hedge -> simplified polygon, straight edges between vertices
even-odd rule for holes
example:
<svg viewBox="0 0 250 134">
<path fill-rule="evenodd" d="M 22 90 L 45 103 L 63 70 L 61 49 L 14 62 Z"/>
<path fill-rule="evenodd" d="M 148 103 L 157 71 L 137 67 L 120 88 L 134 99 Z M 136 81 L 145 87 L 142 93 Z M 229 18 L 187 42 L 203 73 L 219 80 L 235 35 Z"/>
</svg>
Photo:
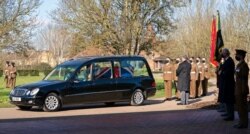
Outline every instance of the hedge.
<svg viewBox="0 0 250 134">
<path fill-rule="evenodd" d="M 39 76 L 39 71 L 37 70 L 30 70 L 29 74 L 30 72 L 30 76 Z"/>
<path fill-rule="evenodd" d="M 0 70 L 0 77 L 4 76 L 3 75 L 3 70 Z"/>
<path fill-rule="evenodd" d="M 17 70 L 18 75 L 21 76 L 28 76 L 29 74 L 29 70 Z"/>
<path fill-rule="evenodd" d="M 44 70 L 43 72 L 45 76 L 46 76 L 53 70 Z"/>
</svg>

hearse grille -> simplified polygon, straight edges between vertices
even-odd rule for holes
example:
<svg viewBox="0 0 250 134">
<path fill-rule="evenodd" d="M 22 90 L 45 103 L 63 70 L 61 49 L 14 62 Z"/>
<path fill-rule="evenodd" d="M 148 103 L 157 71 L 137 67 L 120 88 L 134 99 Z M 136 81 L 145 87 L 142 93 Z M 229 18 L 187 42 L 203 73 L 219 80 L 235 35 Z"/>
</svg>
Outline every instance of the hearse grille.
<svg viewBox="0 0 250 134">
<path fill-rule="evenodd" d="M 24 96 L 27 91 L 27 89 L 15 89 L 13 95 L 16 96 Z"/>
</svg>

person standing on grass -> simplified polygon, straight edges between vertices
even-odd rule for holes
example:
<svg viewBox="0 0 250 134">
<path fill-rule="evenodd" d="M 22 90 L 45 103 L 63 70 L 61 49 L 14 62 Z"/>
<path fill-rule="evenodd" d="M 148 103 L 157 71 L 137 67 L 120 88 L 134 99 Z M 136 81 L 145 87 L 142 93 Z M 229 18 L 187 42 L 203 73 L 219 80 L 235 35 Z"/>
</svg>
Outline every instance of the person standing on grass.
<svg viewBox="0 0 250 134">
<path fill-rule="evenodd" d="M 10 70 L 9 81 L 9 86 L 10 88 L 14 88 L 16 84 L 16 70 L 15 63 L 13 62 L 11 62 Z"/>
<path fill-rule="evenodd" d="M 9 82 L 10 68 L 10 62 L 8 61 L 7 60 L 4 68 L 4 79 L 6 87 L 7 88 L 9 88 Z"/>
<path fill-rule="evenodd" d="M 164 87 L 165 91 L 165 98 L 166 96 L 165 100 L 171 100 L 172 98 L 172 88 L 173 72 L 173 64 L 172 66 L 170 58 L 166 58 L 166 64 L 164 65 L 163 72 Z"/>
<path fill-rule="evenodd" d="M 183 56 L 182 59 L 182 63 L 180 63 L 176 71 L 176 75 L 178 78 L 178 82 L 177 87 L 179 88 L 177 88 L 180 92 L 181 99 L 181 103 L 176 104 L 179 105 L 187 105 L 188 103 L 190 87 L 190 79 L 191 65 L 188 61 L 187 62 L 188 58 L 187 56 Z"/>
<path fill-rule="evenodd" d="M 233 127 L 240 129 L 249 127 L 248 126 L 248 112 L 247 95 L 249 94 L 248 77 L 249 73 L 249 69 L 248 65 L 245 61 L 246 51 L 238 49 L 236 49 L 236 54 L 235 58 L 238 62 L 238 63 L 235 70 L 236 82 L 235 94 L 236 106 L 238 111 L 239 119 L 239 123 Z"/>
<path fill-rule="evenodd" d="M 222 56 L 224 59 L 224 63 L 221 65 L 219 73 L 219 88 L 221 92 L 221 97 L 220 99 L 221 103 L 224 103 L 226 107 L 226 112 L 220 116 L 225 116 L 224 120 L 227 121 L 233 121 L 234 119 L 234 108 L 235 96 L 234 98 L 235 84 L 234 76 L 235 68 L 235 64 L 233 60 L 230 56 L 230 53 L 228 49 L 226 48 L 225 47 L 222 51 Z"/>
</svg>

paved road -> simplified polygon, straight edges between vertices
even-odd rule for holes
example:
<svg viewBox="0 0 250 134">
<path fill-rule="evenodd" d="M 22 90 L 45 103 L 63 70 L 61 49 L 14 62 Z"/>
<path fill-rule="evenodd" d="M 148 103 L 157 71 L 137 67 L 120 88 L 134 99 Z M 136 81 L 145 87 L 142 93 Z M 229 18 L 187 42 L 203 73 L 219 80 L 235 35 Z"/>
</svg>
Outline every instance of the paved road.
<svg viewBox="0 0 250 134">
<path fill-rule="evenodd" d="M 31 111 L 22 111 L 15 108 L 0 108 L 0 134 L 33 134 L 53 133 L 67 134 L 65 133 L 74 134 L 116 134 L 131 134 L 135 133 L 144 134 L 181 134 L 185 133 L 198 134 L 222 134 L 226 133 L 231 134 L 250 134 L 250 129 L 242 130 L 237 130 L 231 127 L 238 121 L 238 117 L 236 115 L 236 120 L 232 122 L 227 122 L 223 121 L 221 116 L 212 108 L 204 108 L 201 104 L 201 108 L 195 109 L 200 104 L 211 102 L 215 98 L 214 93 L 215 87 L 211 87 L 209 90 L 209 95 L 198 99 L 192 100 L 190 106 L 178 106 L 176 100 L 163 102 L 162 99 L 152 100 L 147 101 L 145 105 L 141 106 L 129 106 L 128 103 L 121 103 L 111 107 L 107 107 L 103 104 L 85 105 L 74 107 L 68 107 L 58 112 L 44 112 L 38 109 L 34 109 Z"/>
<path fill-rule="evenodd" d="M 97 115 L 90 115 L 59 117 L 36 118 L 30 119 L 18 119 L 1 121 L 0 126 L 0 134 L 46 134 L 52 134 L 56 133 L 65 134 L 132 134 L 136 133 L 141 134 L 181 134 L 185 133 L 192 134 L 250 134 L 250 129 L 242 130 L 238 130 L 231 127 L 237 122 L 227 122 L 223 121 L 219 114 L 214 110 L 200 109 L 198 110 L 187 110 L 165 111 L 144 112 L 134 113 L 103 114 Z"/>
</svg>

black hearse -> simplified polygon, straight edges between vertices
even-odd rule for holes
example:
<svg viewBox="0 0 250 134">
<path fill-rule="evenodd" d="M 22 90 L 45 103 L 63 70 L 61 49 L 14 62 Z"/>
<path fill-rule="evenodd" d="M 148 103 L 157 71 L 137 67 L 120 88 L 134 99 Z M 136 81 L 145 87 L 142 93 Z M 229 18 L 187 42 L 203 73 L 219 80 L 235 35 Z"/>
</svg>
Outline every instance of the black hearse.
<svg viewBox="0 0 250 134">
<path fill-rule="evenodd" d="M 41 81 L 34 83 L 15 87 L 10 94 L 10 102 L 15 105 L 24 110 L 30 109 L 34 106 L 42 107 L 44 111 L 58 111 L 63 105 L 76 104 L 99 102 L 103 102 L 108 105 L 112 105 L 116 102 L 125 101 L 129 101 L 131 105 L 141 105 L 147 97 L 155 95 L 156 89 L 156 84 L 147 61 L 143 57 L 137 56 L 104 56 L 100 57 L 86 57 L 73 59 L 65 62 L 57 66 Z"/>
</svg>

